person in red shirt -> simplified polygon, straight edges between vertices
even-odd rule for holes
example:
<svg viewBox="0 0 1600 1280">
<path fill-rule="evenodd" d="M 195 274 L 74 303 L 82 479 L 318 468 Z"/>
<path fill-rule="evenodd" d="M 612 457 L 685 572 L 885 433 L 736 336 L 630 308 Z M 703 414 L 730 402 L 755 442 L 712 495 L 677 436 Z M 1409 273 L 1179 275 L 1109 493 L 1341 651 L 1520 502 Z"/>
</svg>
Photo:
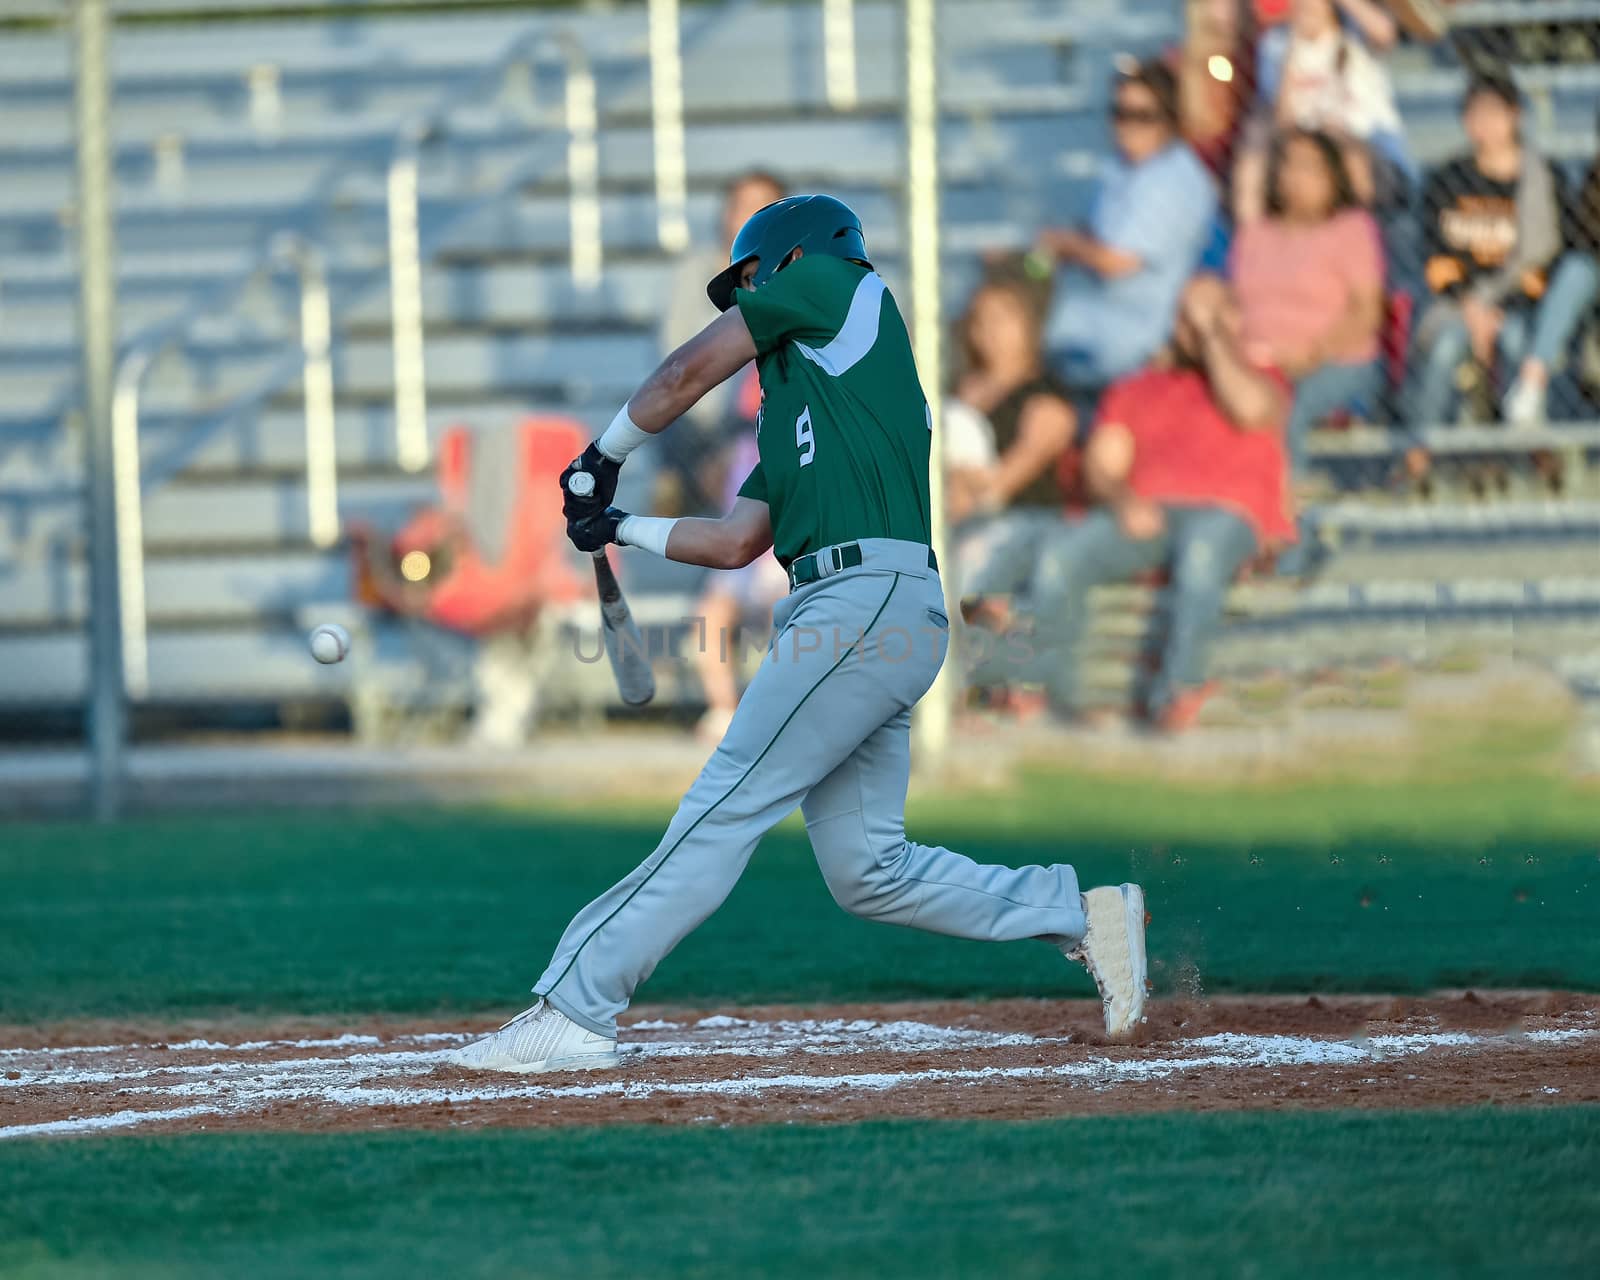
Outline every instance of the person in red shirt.
<svg viewBox="0 0 1600 1280">
<path fill-rule="evenodd" d="M 1078 655 L 1091 587 L 1165 569 L 1171 576 L 1171 609 L 1159 670 L 1148 691 L 1144 710 L 1152 722 L 1170 731 L 1188 727 L 1207 695 L 1207 659 L 1228 588 L 1242 567 L 1258 554 L 1296 540 L 1283 435 L 1291 403 L 1290 384 L 1277 371 L 1253 366 L 1245 353 L 1237 304 L 1222 279 L 1201 275 L 1186 287 L 1171 348 L 1143 370 L 1114 384 L 1103 400 L 1084 461 L 1089 487 L 1104 505 L 1054 535 L 1042 549 L 1032 605 L 1042 678 L 1053 711 L 1070 716 L 1075 711 Z"/>
</svg>

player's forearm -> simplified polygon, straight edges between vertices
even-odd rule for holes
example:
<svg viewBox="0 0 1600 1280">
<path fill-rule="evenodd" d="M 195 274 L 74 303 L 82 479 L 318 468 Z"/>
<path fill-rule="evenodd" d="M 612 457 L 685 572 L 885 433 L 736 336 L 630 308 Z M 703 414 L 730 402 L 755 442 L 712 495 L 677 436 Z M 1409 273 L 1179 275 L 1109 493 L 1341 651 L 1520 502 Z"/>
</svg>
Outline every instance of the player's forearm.
<svg viewBox="0 0 1600 1280">
<path fill-rule="evenodd" d="M 666 558 L 679 562 L 719 569 L 732 569 L 750 562 L 748 558 L 741 558 L 740 540 L 731 534 L 721 520 L 691 517 L 678 519 L 674 523 L 664 549 Z"/>
<path fill-rule="evenodd" d="M 766 505 L 756 500 L 741 497 L 729 514 L 721 518 L 667 518 L 626 515 L 617 525 L 616 540 L 625 545 L 635 546 L 678 562 L 723 569 L 738 568 L 748 564 L 772 546 L 771 527 Z"/>
<path fill-rule="evenodd" d="M 680 348 L 666 358 L 631 397 L 627 405 L 628 417 L 642 430 L 649 434 L 657 434 L 679 418 L 699 400 L 715 383 L 707 381 L 700 369 L 693 362 L 693 355 Z"/>
<path fill-rule="evenodd" d="M 749 564 L 771 545 L 769 540 L 764 547 L 761 539 L 750 531 L 731 524 L 725 520 L 691 517 L 674 520 L 664 547 L 665 558 L 676 561 L 716 569 L 737 569 Z"/>
<path fill-rule="evenodd" d="M 665 360 L 645 381 L 618 413 L 596 442 L 599 452 L 620 465 L 638 447 L 668 427 L 697 402 L 710 386 L 701 386 L 683 357 L 681 348 Z"/>
</svg>

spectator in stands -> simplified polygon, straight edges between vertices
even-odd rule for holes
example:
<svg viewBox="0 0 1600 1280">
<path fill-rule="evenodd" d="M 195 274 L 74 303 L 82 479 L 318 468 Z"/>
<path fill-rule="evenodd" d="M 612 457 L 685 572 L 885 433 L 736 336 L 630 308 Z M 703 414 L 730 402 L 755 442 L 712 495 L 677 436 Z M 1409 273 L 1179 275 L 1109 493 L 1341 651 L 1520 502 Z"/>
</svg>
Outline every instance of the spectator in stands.
<svg viewBox="0 0 1600 1280">
<path fill-rule="evenodd" d="M 1288 450 L 1296 475 L 1303 469 L 1306 438 L 1312 426 L 1333 412 L 1371 404 L 1380 388 L 1379 334 L 1383 318 L 1384 262 L 1378 229 L 1371 215 L 1359 207 L 1338 145 L 1325 133 L 1293 129 L 1276 138 L 1269 163 L 1266 216 L 1240 226 L 1233 244 L 1230 272 L 1241 310 L 1244 338 L 1254 360 L 1277 367 L 1294 382 L 1294 404 L 1287 431 Z"/>
<path fill-rule="evenodd" d="M 1398 35 L 1393 17 L 1373 0 L 1292 0 L 1288 21 L 1268 29 L 1261 37 L 1256 57 L 1257 93 L 1256 118 L 1234 173 L 1234 208 L 1239 222 L 1252 221 L 1263 213 L 1266 195 L 1266 160 L 1273 130 L 1293 127 L 1330 133 L 1341 143 L 1355 190 L 1363 203 L 1387 208 L 1403 202 L 1413 172 L 1388 71 L 1374 52 L 1392 47 Z"/>
<path fill-rule="evenodd" d="M 1061 520 L 1062 497 L 1056 478 L 1058 463 L 1075 436 L 1075 418 L 1067 388 L 1046 369 L 1042 350 L 1039 305 L 1023 281 L 999 277 L 985 282 L 973 295 L 958 329 L 963 368 L 947 411 L 958 448 L 946 452 L 946 477 L 951 523 L 959 530 L 954 581 L 964 585 L 971 574 L 974 591 L 1009 594 L 1022 587 L 1036 560 L 1033 550 L 1045 531 Z M 987 436 L 988 449 L 965 443 L 972 431 L 965 409 L 977 420 L 978 434 Z"/>
<path fill-rule="evenodd" d="M 1185 39 L 1178 57 L 1178 79 L 1183 137 L 1219 181 L 1231 173 L 1233 153 L 1239 129 L 1250 103 L 1248 86 L 1255 82 L 1249 8 L 1238 0 L 1186 0 Z"/>
<path fill-rule="evenodd" d="M 695 734 L 706 742 L 720 742 L 730 724 L 740 696 L 739 681 L 741 661 L 755 638 L 770 634 L 773 605 L 789 590 L 786 572 L 770 553 L 737 570 L 711 574 L 698 605 L 700 623 L 695 660 L 707 706 Z M 753 428 L 738 438 L 731 447 L 724 489 L 724 511 L 733 508 L 739 489 L 759 460 L 755 432 Z"/>
<path fill-rule="evenodd" d="M 686 420 L 662 437 L 663 460 L 654 503 L 658 511 L 683 514 L 713 509 L 721 492 L 730 439 L 743 431 L 743 421 L 735 416 L 736 402 L 755 375 L 753 365 L 743 378 L 732 378 L 702 398 L 685 416 Z M 658 337 L 663 355 L 677 349 L 716 315 L 705 293 L 705 281 L 726 268 L 734 236 L 753 213 L 788 194 L 783 183 L 771 173 L 757 170 L 737 176 L 725 190 L 717 245 L 691 250 L 682 257 L 673 275 Z"/>
<path fill-rule="evenodd" d="M 997 275 L 974 292 L 955 334 L 962 370 L 943 410 L 946 508 L 951 527 L 948 578 L 956 597 L 972 596 L 971 620 L 1001 632 L 1010 618 L 1014 597 L 1029 588 L 1042 542 L 1063 520 L 1062 465 L 1073 453 L 1076 417 L 1067 388 L 1046 369 L 1041 346 L 1042 296 L 1029 278 Z M 1028 718 L 1044 710 L 1043 697 L 1034 691 L 1000 687 L 988 690 L 987 707 Z"/>
<path fill-rule="evenodd" d="M 1155 725 L 1174 732 L 1191 725 L 1208 695 L 1208 654 L 1229 584 L 1257 552 L 1295 539 L 1281 434 L 1289 409 L 1289 388 L 1279 374 L 1254 367 L 1244 352 L 1238 308 L 1224 281 L 1201 275 L 1184 292 L 1172 348 L 1148 368 L 1115 384 L 1105 398 L 1087 448 L 1086 471 L 1091 490 L 1105 504 L 1077 523 L 1063 526 L 1042 551 L 1033 604 L 1036 666 L 1056 713 L 1071 715 L 1076 711 L 1077 664 L 1091 587 L 1165 568 L 1171 574 L 1171 616 L 1161 653 L 1161 668 L 1146 696 L 1144 711 Z"/>
<path fill-rule="evenodd" d="M 956 333 L 962 371 L 945 404 L 943 422 L 947 516 L 952 526 L 947 577 L 957 598 L 971 596 L 971 621 L 1002 632 L 1011 616 L 1013 597 L 1029 588 L 1042 541 L 1063 521 L 1062 493 L 1058 481 L 1062 460 L 1071 452 L 1076 420 L 1067 387 L 1045 369 L 1039 330 L 1043 300 L 1026 280 L 1000 276 L 987 281 L 971 298 Z M 999 687 L 988 690 L 988 707 L 1029 718 L 1044 709 L 1043 698 L 1034 691 Z"/>
<path fill-rule="evenodd" d="M 1562 366 L 1573 340 L 1584 320 L 1594 316 L 1596 303 L 1600 298 L 1600 158 L 1592 163 L 1576 200 L 1567 204 L 1565 241 L 1569 248 L 1557 264 L 1535 312 L 1526 355 L 1504 403 L 1505 420 L 1516 427 L 1535 425 L 1545 420 L 1550 374 Z"/>
<path fill-rule="evenodd" d="M 1029 258 L 1057 267 L 1055 301 L 1045 337 L 1058 373 L 1074 386 L 1100 386 L 1140 366 L 1168 339 L 1176 299 L 1205 246 L 1216 207 L 1215 187 L 1201 162 L 1179 136 L 1177 83 L 1171 69 L 1152 59 L 1118 72 L 1111 115 L 1117 152 L 1096 193 L 1085 230 L 1045 229 Z"/>
<path fill-rule="evenodd" d="M 1435 299 L 1420 322 L 1417 340 L 1417 385 L 1410 412 L 1414 424 L 1436 426 L 1449 418 L 1458 388 L 1476 391 L 1473 416 L 1493 416 L 1488 390 L 1497 352 L 1514 368 L 1522 352 L 1517 348 L 1528 332 L 1526 315 L 1545 291 L 1547 270 L 1562 248 L 1563 189 L 1560 175 L 1546 159 L 1522 140 L 1520 100 L 1514 84 L 1504 75 L 1481 74 L 1468 86 L 1461 115 L 1471 150 L 1430 174 L 1425 189 L 1426 282 Z"/>
<path fill-rule="evenodd" d="M 1422 43 L 1433 43 L 1439 41 L 1448 33 L 1451 20 L 1450 10 L 1461 0 L 1385 0 L 1403 33 L 1411 40 Z"/>
</svg>

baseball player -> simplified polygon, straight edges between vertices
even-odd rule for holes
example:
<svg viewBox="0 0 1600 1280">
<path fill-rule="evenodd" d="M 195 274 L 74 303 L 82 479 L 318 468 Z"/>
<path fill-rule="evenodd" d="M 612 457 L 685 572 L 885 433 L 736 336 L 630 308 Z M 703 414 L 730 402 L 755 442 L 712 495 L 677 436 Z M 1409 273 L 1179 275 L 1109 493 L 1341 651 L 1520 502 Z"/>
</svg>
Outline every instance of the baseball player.
<svg viewBox="0 0 1600 1280">
<path fill-rule="evenodd" d="M 719 745 L 682 801 L 658 846 L 635 870 L 577 914 L 535 986 L 535 1005 L 453 1056 L 461 1066 L 521 1072 L 607 1067 L 617 1063 L 616 1020 L 663 957 L 725 901 L 764 833 L 800 805 L 821 873 L 839 906 L 863 917 L 975 940 L 1042 939 L 1086 966 L 1101 993 L 1108 1035 L 1124 1036 L 1141 1020 L 1145 999 L 1145 910 L 1142 890 L 1132 884 L 1081 891 L 1072 866 L 988 866 L 945 848 L 914 843 L 904 834 L 911 710 L 933 682 L 946 654 L 949 619 L 930 539 L 930 414 L 899 308 L 869 261 L 860 221 L 845 204 L 824 194 L 782 199 L 753 214 L 732 244 L 730 265 L 707 285 L 721 316 L 665 360 L 561 479 L 570 539 L 587 552 L 614 542 L 683 562 L 723 569 L 742 567 L 770 549 L 787 570 L 791 591 L 775 609 L 771 647 Z M 757 425 L 759 457 L 728 514 L 718 519 L 638 517 L 609 505 L 627 455 L 752 360 L 756 361 L 764 401 Z"/>
</svg>

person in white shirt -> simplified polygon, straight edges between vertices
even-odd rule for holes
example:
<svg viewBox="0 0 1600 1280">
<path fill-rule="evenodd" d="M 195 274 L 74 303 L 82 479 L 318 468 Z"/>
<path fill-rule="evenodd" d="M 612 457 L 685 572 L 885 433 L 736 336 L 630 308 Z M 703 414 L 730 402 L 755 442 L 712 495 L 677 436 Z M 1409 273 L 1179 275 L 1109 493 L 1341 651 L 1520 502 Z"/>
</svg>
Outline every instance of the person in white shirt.
<svg viewBox="0 0 1600 1280">
<path fill-rule="evenodd" d="M 1378 55 L 1393 45 L 1398 35 L 1394 18 L 1372 0 L 1293 0 L 1289 20 L 1265 33 L 1257 52 L 1257 107 L 1234 173 L 1235 215 L 1241 221 L 1255 221 L 1264 213 L 1266 152 L 1272 131 L 1289 128 L 1327 133 L 1340 141 L 1356 192 L 1364 205 L 1392 205 L 1415 179 L 1415 169 L 1405 144 L 1402 123 L 1389 73 Z"/>
</svg>

